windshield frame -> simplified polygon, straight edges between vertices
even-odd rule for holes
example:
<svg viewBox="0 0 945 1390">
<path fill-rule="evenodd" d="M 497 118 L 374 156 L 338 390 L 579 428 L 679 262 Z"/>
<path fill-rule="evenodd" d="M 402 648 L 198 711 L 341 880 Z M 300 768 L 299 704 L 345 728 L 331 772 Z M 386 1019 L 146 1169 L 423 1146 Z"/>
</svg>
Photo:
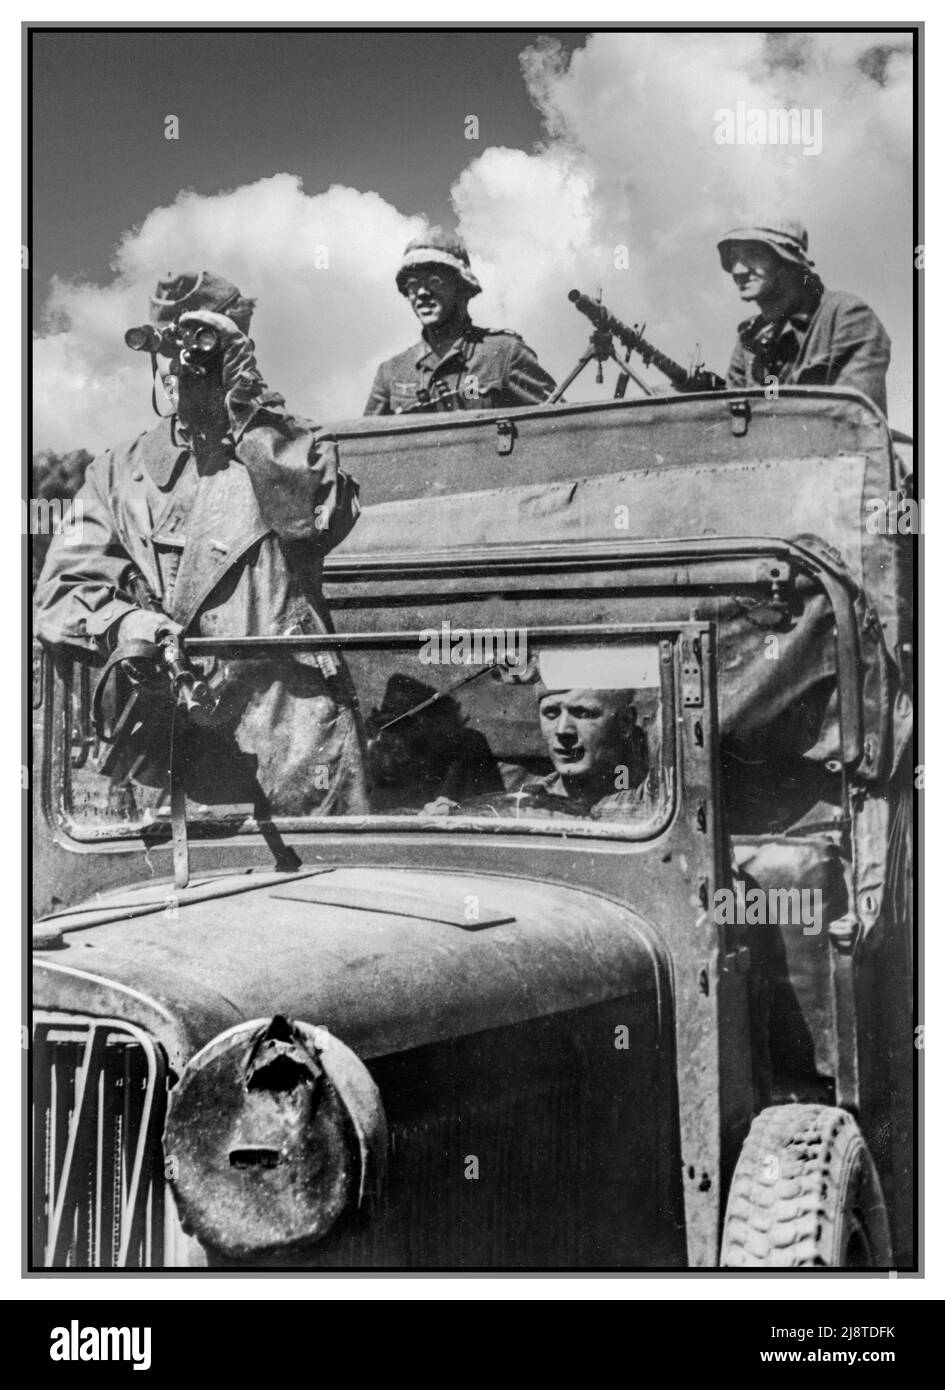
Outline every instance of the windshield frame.
<svg viewBox="0 0 945 1390">
<path fill-rule="evenodd" d="M 662 834 L 675 818 L 678 796 L 679 731 L 677 727 L 676 694 L 681 678 L 681 628 L 673 623 L 609 623 L 595 624 L 539 624 L 527 627 L 528 647 L 545 642 L 559 644 L 644 642 L 659 648 L 662 767 L 660 796 L 654 816 L 646 820 L 606 821 L 581 818 L 452 816 L 373 814 L 342 816 L 272 817 L 272 826 L 282 834 L 306 836 L 336 834 L 502 834 L 647 843 Z M 69 806 L 68 764 L 73 753 L 71 698 L 73 687 L 87 691 L 96 678 L 88 663 L 61 652 L 55 663 L 60 678 L 45 683 L 50 697 L 56 692 L 47 714 L 46 804 L 60 832 L 76 846 L 162 845 L 170 842 L 171 826 L 163 821 L 122 826 L 84 826 Z M 184 656 L 257 656 L 280 651 L 364 651 L 380 648 L 416 649 L 430 629 L 397 629 L 393 630 L 230 638 L 195 636 L 182 640 Z M 249 813 L 241 823 L 228 826 L 224 818 L 209 823 L 188 818 L 188 835 L 195 843 L 216 843 L 262 836 L 260 824 Z M 462 629 L 469 632 L 493 632 L 495 626 Z"/>
</svg>

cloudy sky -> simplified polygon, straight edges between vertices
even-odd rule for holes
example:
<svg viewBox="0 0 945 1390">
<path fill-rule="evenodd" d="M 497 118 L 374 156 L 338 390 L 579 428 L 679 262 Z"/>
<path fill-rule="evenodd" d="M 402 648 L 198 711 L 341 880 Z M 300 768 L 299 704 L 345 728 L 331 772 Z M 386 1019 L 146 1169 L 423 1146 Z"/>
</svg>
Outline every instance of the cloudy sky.
<svg viewBox="0 0 945 1390">
<path fill-rule="evenodd" d="M 359 415 L 378 362 L 416 340 L 412 316 L 392 284 L 401 249 L 426 220 L 455 226 L 466 239 L 485 291 L 472 305 L 479 323 L 520 331 L 552 372 L 563 377 L 585 346 L 588 326 L 566 301 L 571 286 L 597 293 L 628 322 L 646 321 L 648 337 L 685 364 L 697 353 L 723 373 L 744 309 L 720 268 L 714 242 L 727 227 L 760 210 L 793 211 L 809 226 L 812 254 L 828 286 L 858 293 L 877 310 L 894 340 L 889 412 L 894 425 L 911 428 L 912 65 L 911 36 L 892 33 L 546 33 L 507 30 L 496 33 L 38 33 L 33 39 L 34 193 L 31 265 L 34 295 L 35 447 L 97 449 L 150 427 L 147 362 L 123 348 L 123 330 L 146 317 L 147 292 L 169 267 L 218 269 L 260 300 L 253 329 L 261 370 L 295 410 L 322 421 Z M 808 156 L 797 146 L 717 144 L 718 111 L 798 106 L 822 113 L 822 150 Z M 601 394 L 587 371 L 571 399 Z M 164 139 L 168 115 L 179 118 L 179 140 Z"/>
</svg>

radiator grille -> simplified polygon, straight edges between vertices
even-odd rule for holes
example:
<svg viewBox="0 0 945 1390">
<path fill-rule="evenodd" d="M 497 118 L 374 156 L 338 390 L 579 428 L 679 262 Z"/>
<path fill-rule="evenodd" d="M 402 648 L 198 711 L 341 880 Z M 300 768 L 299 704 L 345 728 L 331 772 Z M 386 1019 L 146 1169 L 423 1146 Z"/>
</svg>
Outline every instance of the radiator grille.
<svg viewBox="0 0 945 1390">
<path fill-rule="evenodd" d="M 166 1071 L 162 1051 L 147 1034 L 126 1022 L 43 1013 L 35 1017 L 33 1036 L 33 1119 L 32 1142 L 33 1265 L 55 1268 L 141 1268 L 161 1266 L 164 1261 L 165 1200 L 160 1141 L 166 1102 Z"/>
</svg>

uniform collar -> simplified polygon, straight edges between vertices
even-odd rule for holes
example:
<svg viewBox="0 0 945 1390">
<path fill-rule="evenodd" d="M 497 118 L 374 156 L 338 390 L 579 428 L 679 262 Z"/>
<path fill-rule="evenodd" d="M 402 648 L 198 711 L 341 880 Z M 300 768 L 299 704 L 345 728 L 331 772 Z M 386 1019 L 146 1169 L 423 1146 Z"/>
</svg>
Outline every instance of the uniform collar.
<svg viewBox="0 0 945 1390">
<path fill-rule="evenodd" d="M 525 784 L 524 791 L 531 786 L 539 785 L 547 794 L 560 798 L 575 807 L 587 808 L 594 804 L 592 800 L 577 794 L 569 794 L 562 775 L 555 770 L 545 776 L 538 778 L 536 782 Z"/>
<path fill-rule="evenodd" d="M 467 316 L 460 332 L 451 345 L 436 361 L 442 362 L 455 355 L 463 356 L 465 348 L 474 328 L 471 319 Z M 420 366 L 424 360 L 433 355 L 434 351 L 424 336 L 418 344 L 416 350 L 415 366 Z"/>
<path fill-rule="evenodd" d="M 806 333 L 814 316 L 819 308 L 824 291 L 823 283 L 817 280 L 804 289 L 793 307 L 778 319 L 773 321 L 766 320 L 759 314 L 739 324 L 739 334 L 743 341 L 760 340 L 772 341 L 790 331 L 802 337 Z"/>
<path fill-rule="evenodd" d="M 194 452 L 193 446 L 175 414 L 160 419 L 153 429 L 143 436 L 139 445 L 143 461 L 152 479 L 159 488 L 167 488 L 179 464 L 184 457 Z M 280 393 L 265 389 L 259 394 L 258 408 L 272 407 L 278 409 L 284 406 L 284 399 Z"/>
<path fill-rule="evenodd" d="M 139 446 L 143 461 L 152 479 L 159 488 L 166 488 L 180 461 L 191 452 L 189 447 L 174 428 L 176 424 L 176 416 L 162 418 L 157 425 L 142 438 Z"/>
</svg>

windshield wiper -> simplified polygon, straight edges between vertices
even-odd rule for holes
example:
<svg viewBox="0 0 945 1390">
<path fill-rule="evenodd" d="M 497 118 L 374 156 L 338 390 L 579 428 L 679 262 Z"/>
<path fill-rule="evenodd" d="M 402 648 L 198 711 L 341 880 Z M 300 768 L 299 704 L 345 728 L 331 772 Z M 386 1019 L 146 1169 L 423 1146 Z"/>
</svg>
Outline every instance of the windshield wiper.
<svg viewBox="0 0 945 1390">
<path fill-rule="evenodd" d="M 454 692 L 478 679 L 488 671 L 495 669 L 501 664 L 494 656 L 491 661 L 484 664 L 480 669 L 469 675 L 463 677 L 380 726 L 377 730 L 378 735 L 393 726 L 413 716 L 450 695 Z"/>
</svg>

